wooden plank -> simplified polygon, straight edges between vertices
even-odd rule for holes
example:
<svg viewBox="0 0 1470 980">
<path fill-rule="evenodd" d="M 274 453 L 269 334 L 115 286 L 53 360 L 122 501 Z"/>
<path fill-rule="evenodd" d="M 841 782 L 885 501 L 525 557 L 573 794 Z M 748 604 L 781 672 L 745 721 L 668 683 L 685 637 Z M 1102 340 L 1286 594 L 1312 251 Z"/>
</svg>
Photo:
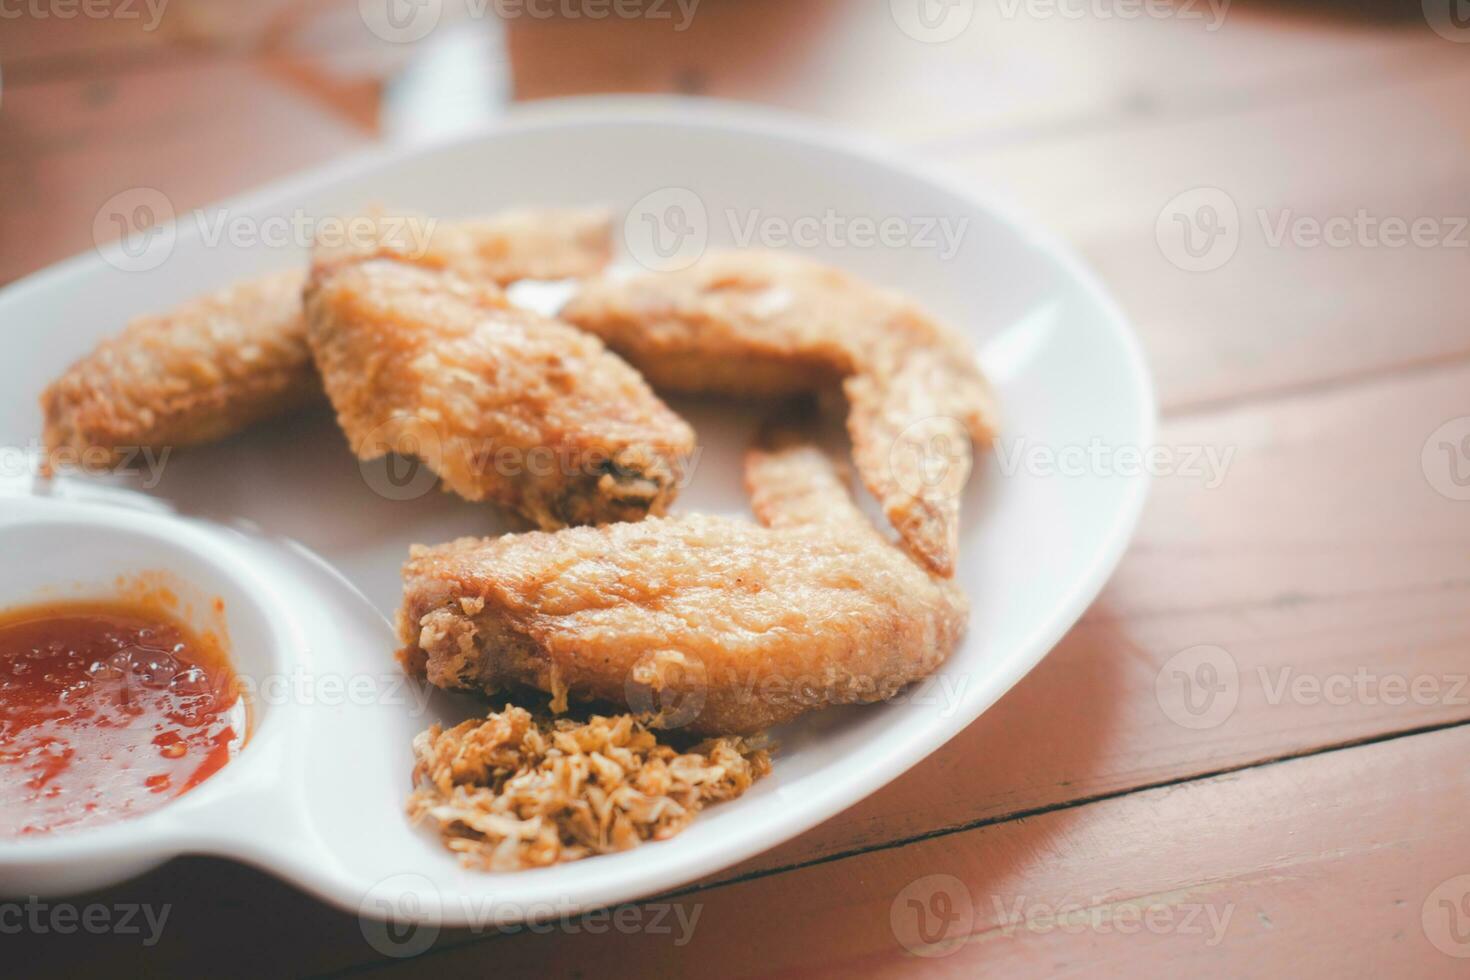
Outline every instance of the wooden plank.
<svg viewBox="0 0 1470 980">
<path fill-rule="evenodd" d="M 50 0 L 19 0 L 6 8 L 20 16 L 6 16 L 0 38 L 0 61 L 5 67 L 7 84 L 90 76 L 103 71 L 164 65 L 169 62 L 236 57 L 310 45 L 318 50 L 371 46 L 374 39 L 365 31 L 354 0 L 254 0 L 248 5 L 226 0 Z M 320 29 L 329 24 L 335 29 L 329 41 Z"/>
<path fill-rule="evenodd" d="M 0 208 L 0 283 L 92 247 L 94 219 L 112 195 L 137 187 L 157 188 L 180 214 L 264 182 L 329 160 L 368 144 L 368 134 L 318 103 L 303 98 L 246 61 L 214 60 L 209 62 L 18 87 L 6 92 L 0 127 L 0 182 L 8 191 Z"/>
<path fill-rule="evenodd" d="M 108 59 L 119 62 L 156 54 L 180 37 L 180 25 L 190 19 L 191 5 L 153 2 L 151 7 L 142 0 L 102 4 L 95 0 L 90 7 L 39 4 L 34 11 L 28 4 L 9 5 L 0 38 L 0 63 L 3 67 L 5 84 L 22 84 L 29 78 L 68 67 L 77 73 L 95 71 L 97 59 Z"/>
<path fill-rule="evenodd" d="M 1462 52 L 1429 31 L 1417 6 L 1376 25 L 1353 18 L 1298 19 L 1229 2 L 1150 5 L 1157 16 L 1143 15 L 1144 4 L 1034 0 L 950 4 L 942 8 L 937 33 L 905 33 L 913 19 L 894 15 L 906 5 L 822 0 L 702 0 L 686 19 L 674 3 L 648 6 L 670 16 L 617 18 L 518 16 L 506 20 L 519 98 L 530 99 L 603 92 L 684 92 L 760 102 L 821 116 L 911 143 L 942 145 L 970 134 L 991 141 L 1094 128 L 1129 119 L 1196 115 L 1242 104 L 1276 104 L 1464 60 Z"/>
<path fill-rule="evenodd" d="M 125 908 L 139 931 L 79 929 L 69 934 L 24 924 L 16 932 L 17 912 L 7 912 L 0 939 L 8 965 L 23 963 L 26 977 L 102 976 L 116 972 L 118 963 L 133 964 L 132 973 L 146 969 L 154 975 L 257 978 L 264 976 L 303 976 L 376 960 L 380 955 L 367 944 L 356 918 L 338 912 L 259 871 L 221 859 L 181 858 L 120 886 L 46 903 L 36 911 L 45 924 L 57 904 L 80 909 L 95 905 L 112 911 L 110 921 L 121 923 Z M 41 902 L 0 889 L 0 910 L 18 907 L 27 918 Z M 148 926 L 149 916 L 163 927 L 154 939 Z"/>
<path fill-rule="evenodd" d="M 659 902 L 594 935 L 580 922 L 548 933 L 499 936 L 399 962 L 387 961 L 367 976 L 572 975 L 595 971 L 599 978 L 666 976 L 697 963 L 700 975 L 715 978 L 802 976 L 1206 976 L 1463 976 L 1470 949 L 1470 834 L 1463 820 L 1470 784 L 1463 760 L 1470 747 L 1470 729 L 1459 727 L 1048 813 L 681 896 L 673 901 L 693 930 L 680 930 L 678 915 L 664 913 L 670 932 L 652 931 Z"/>
<path fill-rule="evenodd" d="M 1208 119 L 1147 121 L 1015 146 L 979 146 L 972 152 L 957 151 L 949 163 L 969 179 L 1019 203 L 1078 244 L 1134 319 L 1147 348 L 1165 407 L 1176 410 L 1383 372 L 1470 353 L 1470 297 L 1461 286 L 1470 264 L 1470 197 L 1465 192 L 1470 121 L 1461 110 L 1470 63 L 1452 70 Z M 1209 187 L 1223 191 L 1238 213 L 1233 256 L 1225 238 L 1206 272 L 1181 268 L 1175 238 L 1157 236 L 1160 222 L 1171 228 L 1175 213 L 1194 220 L 1201 205 L 1220 203 Z M 1382 220 L 1429 221 L 1429 247 L 1400 244 Z M 1348 220 L 1346 247 L 1334 247 L 1311 237 L 1312 225 Z"/>
</svg>

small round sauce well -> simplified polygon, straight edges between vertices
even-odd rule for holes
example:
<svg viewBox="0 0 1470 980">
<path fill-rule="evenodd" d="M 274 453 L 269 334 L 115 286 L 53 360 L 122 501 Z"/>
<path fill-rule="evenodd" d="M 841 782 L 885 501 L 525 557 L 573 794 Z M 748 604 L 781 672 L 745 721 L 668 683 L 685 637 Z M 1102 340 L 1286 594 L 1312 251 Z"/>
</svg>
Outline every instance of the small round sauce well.
<svg viewBox="0 0 1470 980">
<path fill-rule="evenodd" d="M 214 635 L 196 633 L 171 616 L 146 604 L 70 602 L 20 608 L 0 614 L 0 836 L 17 837 L 75 828 L 142 815 L 193 788 L 224 766 L 243 745 L 247 732 L 247 709 L 227 656 Z"/>
</svg>

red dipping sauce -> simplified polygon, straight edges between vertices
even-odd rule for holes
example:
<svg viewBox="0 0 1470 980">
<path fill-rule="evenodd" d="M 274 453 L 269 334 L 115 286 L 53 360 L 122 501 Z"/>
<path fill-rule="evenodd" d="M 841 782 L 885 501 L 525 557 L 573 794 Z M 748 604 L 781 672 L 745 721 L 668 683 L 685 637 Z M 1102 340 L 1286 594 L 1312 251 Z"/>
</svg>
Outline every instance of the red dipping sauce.
<svg viewBox="0 0 1470 980">
<path fill-rule="evenodd" d="M 32 835 L 139 816 L 194 788 L 226 764 L 244 744 L 248 712 L 227 657 L 212 634 L 196 634 L 167 615 L 141 605 L 98 603 L 62 603 L 0 612 L 0 836 Z"/>
</svg>

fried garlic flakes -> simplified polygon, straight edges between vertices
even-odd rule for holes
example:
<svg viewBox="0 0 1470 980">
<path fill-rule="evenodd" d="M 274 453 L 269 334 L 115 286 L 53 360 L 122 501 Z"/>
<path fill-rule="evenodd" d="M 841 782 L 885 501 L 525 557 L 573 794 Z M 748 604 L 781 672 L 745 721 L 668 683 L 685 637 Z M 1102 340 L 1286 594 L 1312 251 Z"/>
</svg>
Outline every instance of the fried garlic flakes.
<svg viewBox="0 0 1470 980">
<path fill-rule="evenodd" d="M 407 804 L 413 822 L 433 821 L 445 845 L 469 867 L 498 872 L 538 867 L 634 848 L 645 841 L 667 839 L 682 831 L 705 805 L 738 797 L 771 769 L 767 751 L 747 738 L 717 738 L 702 742 L 683 754 L 663 743 L 632 715 L 539 721 L 523 708 L 507 705 L 505 709 L 445 730 L 436 724 L 415 738 L 414 790 Z"/>
</svg>

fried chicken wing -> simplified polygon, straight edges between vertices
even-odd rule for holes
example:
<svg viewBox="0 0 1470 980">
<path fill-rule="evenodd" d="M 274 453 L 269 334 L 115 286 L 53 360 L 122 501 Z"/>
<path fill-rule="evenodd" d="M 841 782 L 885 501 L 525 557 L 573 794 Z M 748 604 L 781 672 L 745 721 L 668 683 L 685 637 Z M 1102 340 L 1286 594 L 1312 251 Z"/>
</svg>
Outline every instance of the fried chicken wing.
<svg viewBox="0 0 1470 980">
<path fill-rule="evenodd" d="M 420 457 L 452 491 L 471 501 L 488 500 L 517 511 L 542 528 L 638 519 L 663 512 L 675 494 L 684 461 L 693 451 L 693 430 L 656 397 L 637 373 L 590 334 L 510 305 L 500 288 L 391 257 L 329 254 L 316 264 L 306 290 L 308 337 L 327 392 L 354 453 L 366 460 L 393 452 Z"/>
<path fill-rule="evenodd" d="M 44 440 L 51 454 L 104 451 L 115 462 L 122 449 L 180 447 L 215 441 L 263 420 L 293 411 L 321 396 L 300 306 L 305 270 L 291 270 L 238 284 L 188 302 L 170 313 L 137 318 L 74 365 L 43 392 Z M 399 216 L 396 236 L 373 227 L 375 237 L 400 237 L 399 247 L 427 266 L 454 269 L 472 280 L 502 285 L 525 278 L 564 278 L 591 275 L 607 264 L 611 251 L 610 214 L 598 209 L 522 209 L 468 221 L 438 222 Z"/>
<path fill-rule="evenodd" d="M 488 691 L 524 684 L 558 696 L 609 701 L 655 715 L 654 724 L 705 734 L 750 734 L 825 705 L 877 702 L 936 669 L 956 647 L 968 618 L 968 603 L 953 582 L 934 576 L 881 536 L 855 505 L 830 458 L 801 439 L 774 437 L 747 454 L 746 472 L 754 508 L 764 526 L 733 518 L 693 515 L 547 533 L 537 532 L 415 548 L 404 569 L 405 599 L 398 621 L 405 666 L 441 687 Z"/>
<path fill-rule="evenodd" d="M 294 270 L 245 282 L 184 304 L 168 314 L 135 318 L 117 337 L 106 340 L 46 389 L 42 396 L 45 444 L 53 456 L 65 450 L 75 453 L 103 451 L 114 459 L 124 449 L 198 445 L 219 439 L 253 423 L 296 409 L 321 395 L 307 344 L 300 300 L 305 274 Z"/>
<path fill-rule="evenodd" d="M 995 431 L 992 395 L 966 340 L 900 297 L 865 284 L 840 271 L 786 253 L 743 251 L 711 254 L 685 271 L 589 281 L 561 312 L 561 318 L 599 336 L 642 371 L 656 388 L 756 397 L 805 391 L 841 380 L 850 404 L 848 423 L 858 471 L 911 552 L 936 572 L 952 576 L 957 548 L 959 496 L 972 466 L 972 446 L 988 447 Z"/>
</svg>

